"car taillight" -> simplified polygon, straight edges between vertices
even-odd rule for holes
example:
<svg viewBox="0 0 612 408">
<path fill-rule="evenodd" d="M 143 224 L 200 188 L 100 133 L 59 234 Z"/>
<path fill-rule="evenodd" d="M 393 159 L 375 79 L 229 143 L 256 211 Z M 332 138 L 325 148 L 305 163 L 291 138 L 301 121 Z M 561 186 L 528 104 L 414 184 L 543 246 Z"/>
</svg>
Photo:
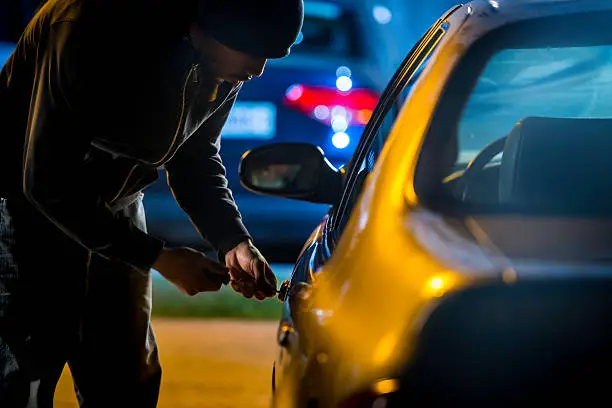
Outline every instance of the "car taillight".
<svg viewBox="0 0 612 408">
<path fill-rule="evenodd" d="M 371 388 L 363 392 L 354 395 L 346 399 L 341 403 L 339 404 L 338 408 L 386 408 L 388 405 L 390 396 L 398 390 L 398 381 L 394 379 L 386 379 L 378 382 Z"/>
<path fill-rule="evenodd" d="M 289 107 L 297 110 L 325 124 L 331 125 L 335 132 L 344 132 L 350 126 L 364 126 L 368 122 L 379 99 L 378 93 L 364 88 L 355 88 L 345 91 L 330 87 L 295 84 L 287 89 L 283 102 Z"/>
</svg>

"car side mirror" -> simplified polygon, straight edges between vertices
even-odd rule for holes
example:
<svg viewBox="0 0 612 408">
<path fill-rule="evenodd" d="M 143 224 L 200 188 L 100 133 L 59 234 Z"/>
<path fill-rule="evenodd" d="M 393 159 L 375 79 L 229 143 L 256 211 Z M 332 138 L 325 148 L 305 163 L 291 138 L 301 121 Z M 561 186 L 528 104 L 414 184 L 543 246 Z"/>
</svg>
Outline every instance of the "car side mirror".
<svg viewBox="0 0 612 408">
<path fill-rule="evenodd" d="M 324 204 L 334 204 L 339 200 L 342 182 L 341 174 L 325 157 L 323 152 L 319 147 L 306 143 L 299 143 L 276 143 L 258 147 L 247 152 L 243 155 L 239 167 L 239 173 L 241 184 L 250 191 L 260 194 L 289 198 Z"/>
</svg>

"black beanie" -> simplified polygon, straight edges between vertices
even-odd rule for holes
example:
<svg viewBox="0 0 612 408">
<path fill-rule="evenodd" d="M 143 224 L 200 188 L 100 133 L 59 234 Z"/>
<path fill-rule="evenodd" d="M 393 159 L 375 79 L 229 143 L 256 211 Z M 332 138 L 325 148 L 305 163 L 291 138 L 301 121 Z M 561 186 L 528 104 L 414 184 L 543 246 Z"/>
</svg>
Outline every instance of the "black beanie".
<svg viewBox="0 0 612 408">
<path fill-rule="evenodd" d="M 198 24 L 217 41 L 235 50 L 247 53 L 254 56 L 268 58 L 281 58 L 288 55 L 301 30 L 304 16 L 304 9 L 303 0 L 201 0 L 198 12 Z"/>
</svg>

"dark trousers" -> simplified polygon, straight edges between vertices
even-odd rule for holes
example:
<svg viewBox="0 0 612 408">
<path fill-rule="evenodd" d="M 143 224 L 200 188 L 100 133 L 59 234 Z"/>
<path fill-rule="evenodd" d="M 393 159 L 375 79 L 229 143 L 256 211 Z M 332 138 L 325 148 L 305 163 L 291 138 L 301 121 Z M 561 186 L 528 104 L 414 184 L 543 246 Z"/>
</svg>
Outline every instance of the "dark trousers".
<svg viewBox="0 0 612 408">
<path fill-rule="evenodd" d="M 52 407 L 55 388 L 65 364 L 69 365 L 81 407 L 156 407 L 161 375 L 156 342 L 150 323 L 151 301 L 151 273 L 139 271 L 121 263 L 92 254 L 53 226 L 26 203 L 10 199 L 0 201 L 0 408 Z M 123 216 L 129 217 L 142 229 L 146 229 L 142 199 L 121 210 Z"/>
</svg>

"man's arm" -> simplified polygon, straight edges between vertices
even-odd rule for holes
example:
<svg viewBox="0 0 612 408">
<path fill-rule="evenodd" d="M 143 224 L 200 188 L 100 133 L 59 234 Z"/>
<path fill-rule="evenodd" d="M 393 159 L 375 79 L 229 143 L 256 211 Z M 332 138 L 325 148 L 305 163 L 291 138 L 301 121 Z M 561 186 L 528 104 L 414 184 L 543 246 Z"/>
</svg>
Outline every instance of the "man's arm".
<svg viewBox="0 0 612 408">
<path fill-rule="evenodd" d="M 220 144 L 220 133 L 234 104 L 239 89 L 234 89 L 233 93 L 217 111 L 201 125 L 197 132 L 188 139 L 166 166 L 169 185 L 177 202 L 190 218 L 202 236 L 206 239 L 223 255 L 240 243 L 251 238 L 250 234 L 244 226 L 226 178 L 226 171 L 219 154 Z"/>
<path fill-rule="evenodd" d="M 233 289 L 247 298 L 255 297 L 260 300 L 276 295 L 276 279 L 264 257 L 251 242 L 251 237 L 244 225 L 227 182 L 226 173 L 219 154 L 221 131 L 235 102 L 239 88 L 236 88 L 222 107 L 217 110 L 179 150 L 166 166 L 169 184 L 178 203 L 189 216 L 202 236 L 207 239 L 219 252 L 219 257 L 229 269 L 232 280 L 231 285 Z"/>
<path fill-rule="evenodd" d="M 26 143 L 26 152 L 23 184 L 25 195 L 38 209 L 67 234 L 88 249 L 104 256 L 122 261 L 144 270 L 149 269 L 155 261 L 163 247 L 163 242 L 138 229 L 130 220 L 115 215 L 100 197 L 95 187 L 86 177 L 82 169 L 86 153 L 90 147 L 91 137 L 83 126 L 82 114 L 87 107 L 83 95 L 83 81 L 93 79 L 85 76 L 88 65 L 82 59 L 87 52 L 84 39 L 75 38 L 70 21 L 53 24 L 43 40 L 37 64 Z"/>
</svg>

